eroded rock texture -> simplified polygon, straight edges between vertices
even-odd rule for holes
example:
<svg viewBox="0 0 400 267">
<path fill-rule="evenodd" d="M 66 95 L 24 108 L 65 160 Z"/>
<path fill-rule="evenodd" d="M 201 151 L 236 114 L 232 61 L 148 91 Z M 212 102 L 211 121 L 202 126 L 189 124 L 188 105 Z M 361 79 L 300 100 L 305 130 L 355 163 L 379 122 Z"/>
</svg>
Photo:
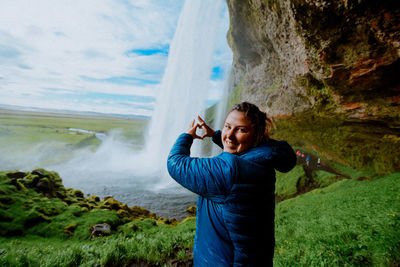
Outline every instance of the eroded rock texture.
<svg viewBox="0 0 400 267">
<path fill-rule="evenodd" d="M 400 1 L 344 0 L 227 0 L 230 13 L 231 23 L 228 40 L 234 54 L 233 72 L 234 92 L 238 99 L 250 101 L 259 105 L 275 120 L 278 127 L 274 134 L 278 138 L 286 138 L 295 145 L 311 149 L 330 159 L 360 169 L 386 173 L 400 170 Z"/>
</svg>

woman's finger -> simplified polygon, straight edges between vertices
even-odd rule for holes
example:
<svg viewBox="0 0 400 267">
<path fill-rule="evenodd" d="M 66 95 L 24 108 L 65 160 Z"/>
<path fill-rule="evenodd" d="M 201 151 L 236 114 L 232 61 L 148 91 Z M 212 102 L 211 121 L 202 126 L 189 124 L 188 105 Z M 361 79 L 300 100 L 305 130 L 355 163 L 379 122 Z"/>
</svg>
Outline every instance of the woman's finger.
<svg viewBox="0 0 400 267">
<path fill-rule="evenodd" d="M 198 114 L 198 119 L 200 123 L 205 123 L 205 122 Z"/>
<path fill-rule="evenodd" d="M 209 127 L 208 126 L 204 120 L 199 116 L 198 115 L 198 119 L 200 123 L 200 127 L 204 130 L 207 130 L 205 128 Z"/>
</svg>

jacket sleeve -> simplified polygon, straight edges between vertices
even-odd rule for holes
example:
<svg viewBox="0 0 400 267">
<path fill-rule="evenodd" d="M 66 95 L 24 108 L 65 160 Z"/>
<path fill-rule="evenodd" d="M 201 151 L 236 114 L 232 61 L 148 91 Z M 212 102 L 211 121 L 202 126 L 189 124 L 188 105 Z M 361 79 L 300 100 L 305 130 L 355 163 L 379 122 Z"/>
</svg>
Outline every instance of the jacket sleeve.
<svg viewBox="0 0 400 267">
<path fill-rule="evenodd" d="M 222 138 L 221 134 L 221 130 L 217 130 L 213 136 L 212 137 L 212 141 L 221 148 L 223 149 Z"/>
<path fill-rule="evenodd" d="M 295 165 L 297 160 L 296 155 L 291 146 L 285 141 L 277 141 L 273 140 L 274 144 L 273 145 L 273 158 L 272 156 L 274 168 L 280 172 L 287 172 L 294 168 Z"/>
<path fill-rule="evenodd" d="M 168 170 L 172 178 L 180 184 L 191 191 L 204 197 L 212 199 L 216 201 L 221 200 L 227 195 L 231 188 L 234 177 L 237 169 L 234 158 L 228 155 L 223 155 L 229 153 L 222 153 L 218 156 L 213 158 L 200 158 L 190 157 L 190 148 L 194 139 L 188 134 L 181 134 L 175 143 L 169 155 L 167 163 Z"/>
</svg>

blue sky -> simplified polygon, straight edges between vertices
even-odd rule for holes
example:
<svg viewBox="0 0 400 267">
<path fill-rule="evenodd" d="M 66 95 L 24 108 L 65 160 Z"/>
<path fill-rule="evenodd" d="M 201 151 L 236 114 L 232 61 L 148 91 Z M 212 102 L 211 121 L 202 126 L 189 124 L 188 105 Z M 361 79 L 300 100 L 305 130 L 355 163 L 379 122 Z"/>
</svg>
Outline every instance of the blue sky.
<svg viewBox="0 0 400 267">
<path fill-rule="evenodd" d="M 0 104 L 80 111 L 85 111 L 150 116 L 154 107 L 154 100 L 166 66 L 170 46 L 184 0 L 124 0 L 120 1 L 108 0 L 34 0 L 0 1 Z M 224 76 L 232 61 L 231 51 L 226 43 L 226 33 L 228 29 L 228 16 L 226 8 L 221 17 L 221 24 L 214 57 L 212 73 L 210 77 L 209 104 L 220 98 Z"/>
</svg>

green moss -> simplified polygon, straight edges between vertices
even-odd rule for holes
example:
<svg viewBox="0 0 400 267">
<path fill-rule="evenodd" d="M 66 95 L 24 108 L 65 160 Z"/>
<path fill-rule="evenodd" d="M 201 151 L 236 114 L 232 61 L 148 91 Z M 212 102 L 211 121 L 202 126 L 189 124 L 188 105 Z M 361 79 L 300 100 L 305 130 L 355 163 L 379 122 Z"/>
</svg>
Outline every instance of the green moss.
<svg viewBox="0 0 400 267">
<path fill-rule="evenodd" d="M 235 104 L 240 102 L 243 89 L 245 81 L 245 73 L 242 78 L 240 83 L 235 87 L 234 86 L 233 90 L 230 95 L 227 104 L 227 109 L 225 110 L 230 110 Z"/>
<path fill-rule="evenodd" d="M 260 90 L 261 92 L 266 94 L 272 91 L 274 91 L 280 89 L 280 88 L 282 84 L 281 82 L 278 82 L 274 84 L 269 87 L 265 88 L 264 88 Z"/>
<path fill-rule="evenodd" d="M 393 131 L 380 123 L 355 121 L 348 120 L 342 114 L 330 115 L 316 111 L 308 111 L 285 118 L 275 119 L 275 123 L 277 127 L 272 134 L 273 138 L 286 140 L 292 145 L 305 148 L 320 153 L 323 157 L 346 166 L 366 172 L 382 174 L 387 174 L 400 170 L 400 151 L 396 139 L 384 138 L 384 136 Z"/>
<path fill-rule="evenodd" d="M 213 125 L 213 123 L 214 123 L 217 110 L 217 107 L 218 103 L 216 103 L 210 107 L 206 109 L 205 116 L 205 120 L 209 125 Z"/>
</svg>

